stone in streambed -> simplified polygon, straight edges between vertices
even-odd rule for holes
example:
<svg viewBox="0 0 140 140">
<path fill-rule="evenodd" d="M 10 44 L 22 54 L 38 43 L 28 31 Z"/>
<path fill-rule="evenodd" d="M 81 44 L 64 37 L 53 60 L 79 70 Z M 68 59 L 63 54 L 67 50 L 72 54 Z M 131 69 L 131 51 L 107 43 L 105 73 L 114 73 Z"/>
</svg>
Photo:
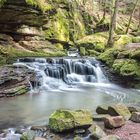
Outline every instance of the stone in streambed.
<svg viewBox="0 0 140 140">
<path fill-rule="evenodd" d="M 94 124 L 91 124 L 93 125 L 89 128 L 90 136 L 92 139 L 97 140 L 101 138 L 106 136 L 106 134 L 98 125 Z"/>
<path fill-rule="evenodd" d="M 131 117 L 131 121 L 138 123 L 140 123 L 140 112 L 133 112 Z"/>
<path fill-rule="evenodd" d="M 75 111 L 65 110 L 58 110 L 56 111 L 50 116 L 49 121 L 49 126 L 52 131 L 57 132 L 61 132 L 71 130 L 77 128 L 87 128 L 91 126 L 92 124 L 92 117 L 91 112 L 90 112 L 86 110 L 79 110 Z"/>
<path fill-rule="evenodd" d="M 116 135 L 110 135 L 106 136 L 98 140 L 121 140 L 120 137 L 119 137 Z"/>
<path fill-rule="evenodd" d="M 104 122 L 105 128 L 109 129 L 118 128 L 124 125 L 125 123 L 125 121 L 123 117 L 121 116 L 118 116 L 114 117 L 106 117 L 104 120 Z"/>
<path fill-rule="evenodd" d="M 93 116 L 93 120 L 96 121 L 103 121 L 105 118 L 111 116 L 107 114 L 94 114 Z"/>
<path fill-rule="evenodd" d="M 129 120 L 131 116 L 131 115 L 130 111 L 129 111 L 127 106 L 123 104 L 116 104 L 118 105 L 113 105 L 108 107 L 108 113 L 112 116 L 123 116 L 125 120 Z"/>
<path fill-rule="evenodd" d="M 108 106 L 102 105 L 103 106 L 99 106 L 96 108 L 96 112 L 99 114 L 108 114 Z"/>
</svg>

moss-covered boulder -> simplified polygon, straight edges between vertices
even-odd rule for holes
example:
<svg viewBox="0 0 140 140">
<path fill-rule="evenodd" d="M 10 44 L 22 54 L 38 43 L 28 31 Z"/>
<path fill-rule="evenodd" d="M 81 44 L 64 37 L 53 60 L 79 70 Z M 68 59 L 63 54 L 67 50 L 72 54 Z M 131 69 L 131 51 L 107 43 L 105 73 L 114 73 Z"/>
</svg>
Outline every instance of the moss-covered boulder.
<svg viewBox="0 0 140 140">
<path fill-rule="evenodd" d="M 119 50 L 115 48 L 110 48 L 112 49 L 107 49 L 105 52 L 100 55 L 99 55 L 98 59 L 105 63 L 109 66 L 111 67 L 114 62 L 114 61 L 116 58 L 119 52 Z"/>
<path fill-rule="evenodd" d="M 122 48 L 126 45 L 132 42 L 132 36 L 130 35 L 121 35 L 116 38 L 118 38 L 114 43 L 114 47 L 121 48 Z"/>
<path fill-rule="evenodd" d="M 129 111 L 127 106 L 123 104 L 118 104 L 110 106 L 109 105 L 108 110 L 109 114 L 113 116 L 123 116 L 125 120 L 129 120 L 131 116 L 131 115 L 130 111 Z"/>
<path fill-rule="evenodd" d="M 112 66 L 114 71 L 120 75 L 124 76 L 128 76 L 126 77 L 131 76 L 132 77 L 133 75 L 133 78 L 137 78 L 135 77 L 139 78 L 140 76 L 140 67 L 137 61 L 136 60 L 128 59 L 116 59 L 114 62 L 113 66 Z"/>
<path fill-rule="evenodd" d="M 75 128 L 84 128 L 88 127 L 92 125 L 92 117 L 90 112 L 85 110 L 69 111 L 71 110 L 58 110 L 56 111 L 50 116 L 49 121 L 49 125 L 50 129 L 56 132 L 61 132 L 71 130 Z"/>
<path fill-rule="evenodd" d="M 97 33 L 92 35 L 86 36 L 76 42 L 76 45 L 79 47 L 85 47 L 86 50 L 94 50 L 100 52 L 102 52 L 104 50 L 107 43 L 107 33 L 105 32 L 103 33 Z"/>
</svg>

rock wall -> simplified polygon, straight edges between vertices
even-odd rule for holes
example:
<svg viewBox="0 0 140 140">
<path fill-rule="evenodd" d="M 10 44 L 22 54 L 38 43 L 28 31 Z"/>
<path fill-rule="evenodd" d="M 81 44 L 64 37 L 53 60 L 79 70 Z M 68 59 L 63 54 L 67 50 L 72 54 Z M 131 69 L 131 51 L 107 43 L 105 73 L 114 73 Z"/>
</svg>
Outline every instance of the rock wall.
<svg viewBox="0 0 140 140">
<path fill-rule="evenodd" d="M 78 2 L 72 2 L 64 0 L 51 0 L 41 1 L 39 2 L 39 6 L 34 4 L 35 3 L 28 2 L 28 0 L 6 0 L 6 1 L 0 10 L 0 45 L 7 47 L 10 46 L 21 51 L 33 52 L 42 53 L 48 54 L 48 55 L 60 52 L 59 55 L 63 55 L 65 54 L 64 49 L 69 47 L 74 42 L 82 37 L 86 34 L 86 30 L 84 20 L 84 15 L 85 13 L 81 11 L 83 10 L 78 9 Z M 44 9 L 40 6 L 43 1 L 44 3 Z M 35 2 L 39 0 L 31 0 Z"/>
</svg>

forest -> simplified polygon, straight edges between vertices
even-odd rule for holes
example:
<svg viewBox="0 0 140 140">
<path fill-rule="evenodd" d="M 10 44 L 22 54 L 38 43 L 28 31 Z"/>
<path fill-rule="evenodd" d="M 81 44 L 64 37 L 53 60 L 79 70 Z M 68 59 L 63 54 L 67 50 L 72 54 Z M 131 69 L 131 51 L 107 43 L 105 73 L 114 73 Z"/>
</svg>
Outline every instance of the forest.
<svg viewBox="0 0 140 140">
<path fill-rule="evenodd" d="M 140 46 L 140 0 L 0 0 L 0 140 L 140 140 Z"/>
</svg>

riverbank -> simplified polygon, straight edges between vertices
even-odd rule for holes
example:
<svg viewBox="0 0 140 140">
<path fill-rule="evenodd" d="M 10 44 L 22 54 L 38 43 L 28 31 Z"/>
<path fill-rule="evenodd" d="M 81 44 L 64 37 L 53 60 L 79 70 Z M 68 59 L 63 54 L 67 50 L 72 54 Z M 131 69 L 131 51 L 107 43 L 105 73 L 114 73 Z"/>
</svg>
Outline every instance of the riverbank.
<svg viewBox="0 0 140 140">
<path fill-rule="evenodd" d="M 139 140 L 140 120 L 140 113 L 138 112 L 140 109 L 139 107 L 130 106 L 128 107 L 123 104 L 114 104 L 116 105 L 108 106 L 98 106 L 95 112 L 99 114 L 94 115 L 88 110 L 76 110 L 78 111 L 70 110 L 58 110 L 51 114 L 49 118 L 49 123 L 45 125 L 41 126 L 21 127 L 13 129 L 9 129 L 1 130 L 0 135 L 1 140 L 8 140 L 8 138 L 12 138 L 9 140 L 48 140 L 46 139 L 54 140 L 69 139 L 80 140 L 84 139 L 85 140 L 90 140 L 94 139 L 101 140 L 133 140 L 131 139 Z"/>
</svg>

